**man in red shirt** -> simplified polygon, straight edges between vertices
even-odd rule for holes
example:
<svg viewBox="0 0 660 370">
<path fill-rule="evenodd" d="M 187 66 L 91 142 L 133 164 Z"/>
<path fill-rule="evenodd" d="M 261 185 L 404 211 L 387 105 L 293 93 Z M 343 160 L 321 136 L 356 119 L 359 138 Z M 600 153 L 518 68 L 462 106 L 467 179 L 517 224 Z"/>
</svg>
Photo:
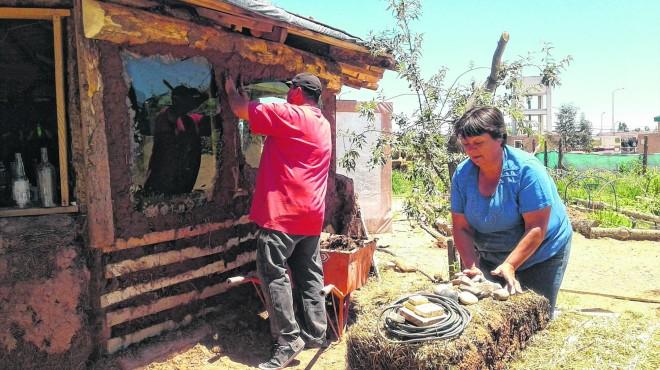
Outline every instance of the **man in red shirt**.
<svg viewBox="0 0 660 370">
<path fill-rule="evenodd" d="M 271 359 L 259 365 L 259 369 L 282 369 L 305 347 L 319 347 L 325 345 L 326 327 L 325 299 L 321 293 L 323 286 L 323 272 L 319 252 L 319 237 L 323 226 L 328 173 L 332 148 L 330 125 L 317 105 L 322 89 L 321 80 L 309 73 L 300 73 L 288 82 L 287 103 L 268 103 L 250 102 L 246 95 L 238 92 L 232 79 L 228 77 L 224 84 L 232 111 L 240 118 L 248 121 L 252 133 L 266 136 L 257 177 L 250 214 L 251 219 L 260 226 L 257 247 L 257 271 L 267 303 L 271 333 L 275 342 Z M 294 311 L 294 300 L 286 266 L 291 268 L 291 274 L 298 292 L 296 298 L 302 320 L 298 324 Z"/>
</svg>

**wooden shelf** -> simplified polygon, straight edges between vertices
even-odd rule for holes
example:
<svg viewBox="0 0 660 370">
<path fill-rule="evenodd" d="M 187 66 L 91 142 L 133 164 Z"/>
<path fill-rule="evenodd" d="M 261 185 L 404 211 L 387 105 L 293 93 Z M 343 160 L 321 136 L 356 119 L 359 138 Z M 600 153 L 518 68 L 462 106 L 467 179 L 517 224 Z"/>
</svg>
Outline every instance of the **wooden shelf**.
<svg viewBox="0 0 660 370">
<path fill-rule="evenodd" d="M 62 207 L 40 208 L 0 208 L 0 218 L 7 217 L 33 216 L 44 215 L 67 213 L 79 213 L 79 205 L 72 205 L 70 206 Z"/>
</svg>

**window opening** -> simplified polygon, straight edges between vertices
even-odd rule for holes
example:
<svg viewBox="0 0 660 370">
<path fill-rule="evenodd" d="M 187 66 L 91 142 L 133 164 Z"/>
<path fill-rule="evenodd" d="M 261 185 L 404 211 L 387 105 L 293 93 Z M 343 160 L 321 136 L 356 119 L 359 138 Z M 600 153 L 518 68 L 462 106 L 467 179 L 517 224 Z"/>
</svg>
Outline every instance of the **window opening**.
<svg viewBox="0 0 660 370">
<path fill-rule="evenodd" d="M 211 64 L 202 57 L 176 59 L 169 56 L 142 56 L 125 51 L 122 55 L 127 83 L 129 87 L 128 102 L 133 119 L 131 169 L 133 199 L 138 203 L 139 208 L 163 200 L 184 195 L 197 194 L 202 199 L 212 194 L 219 159 L 220 131 L 216 88 Z"/>
<path fill-rule="evenodd" d="M 69 10 L 57 9 L 0 8 L 0 77 L 0 217 L 34 215 L 78 211 L 77 205 L 70 206 L 70 189 L 68 173 L 67 130 L 64 89 L 64 59 L 62 18 L 70 14 Z"/>
</svg>

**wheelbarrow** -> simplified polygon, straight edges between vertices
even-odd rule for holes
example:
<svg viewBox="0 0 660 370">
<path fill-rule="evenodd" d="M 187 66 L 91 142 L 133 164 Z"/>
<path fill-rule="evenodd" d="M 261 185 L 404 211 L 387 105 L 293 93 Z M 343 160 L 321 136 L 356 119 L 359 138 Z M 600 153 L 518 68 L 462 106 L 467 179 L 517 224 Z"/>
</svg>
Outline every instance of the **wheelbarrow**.
<svg viewBox="0 0 660 370">
<path fill-rule="evenodd" d="M 323 266 L 325 287 L 323 292 L 332 295 L 333 301 L 334 320 L 327 320 L 337 338 L 341 338 L 346 325 L 351 293 L 355 290 L 360 288 L 367 282 L 372 264 L 373 256 L 377 245 L 375 240 L 369 240 L 363 247 L 349 251 L 321 249 L 320 254 Z"/>
<path fill-rule="evenodd" d="M 333 317 L 327 312 L 328 323 L 337 338 L 340 339 L 345 329 L 351 293 L 362 286 L 367 282 L 372 264 L 373 256 L 377 246 L 376 240 L 371 240 L 365 243 L 363 247 L 349 251 L 321 249 L 320 253 L 324 274 L 324 287 L 321 294 L 325 296 L 330 294 L 333 300 Z M 226 279 L 229 284 L 251 283 L 263 305 L 266 306 L 266 301 L 259 286 L 261 282 L 253 273 L 246 276 L 237 276 Z"/>
</svg>

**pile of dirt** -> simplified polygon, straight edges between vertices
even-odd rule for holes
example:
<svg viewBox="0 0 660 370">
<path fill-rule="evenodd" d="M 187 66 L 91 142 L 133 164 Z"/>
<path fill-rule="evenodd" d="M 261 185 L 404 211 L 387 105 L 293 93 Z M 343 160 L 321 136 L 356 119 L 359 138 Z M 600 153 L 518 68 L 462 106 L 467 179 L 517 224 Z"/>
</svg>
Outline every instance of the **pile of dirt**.
<svg viewBox="0 0 660 370">
<path fill-rule="evenodd" d="M 326 238 L 328 239 L 321 240 L 320 245 L 320 249 L 331 250 L 348 251 L 352 251 L 363 247 L 367 244 L 368 240 L 357 239 L 344 235 L 331 235 Z"/>
<path fill-rule="evenodd" d="M 393 343 L 382 337 L 377 330 L 382 323 L 379 318 L 383 306 L 390 303 L 390 298 L 411 294 L 409 288 L 420 285 L 416 283 L 399 285 L 395 284 L 382 284 L 380 288 L 368 284 L 365 291 L 361 291 L 356 294 L 358 309 L 354 324 L 350 327 L 347 340 L 347 357 L 348 367 L 352 369 L 436 369 L 445 368 L 474 369 L 479 368 L 502 369 L 507 367 L 507 361 L 524 346 L 534 333 L 546 327 L 549 321 L 549 304 L 546 298 L 530 292 L 513 296 L 507 301 L 496 301 L 492 299 L 485 299 L 476 304 L 466 307 L 472 315 L 472 319 L 461 336 L 454 340 L 438 340 L 415 344 L 401 344 Z M 383 276 L 383 280 L 390 280 L 387 276 Z M 397 292 L 393 288 L 404 288 Z"/>
</svg>

